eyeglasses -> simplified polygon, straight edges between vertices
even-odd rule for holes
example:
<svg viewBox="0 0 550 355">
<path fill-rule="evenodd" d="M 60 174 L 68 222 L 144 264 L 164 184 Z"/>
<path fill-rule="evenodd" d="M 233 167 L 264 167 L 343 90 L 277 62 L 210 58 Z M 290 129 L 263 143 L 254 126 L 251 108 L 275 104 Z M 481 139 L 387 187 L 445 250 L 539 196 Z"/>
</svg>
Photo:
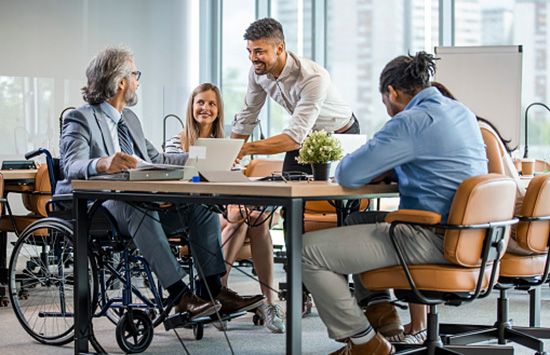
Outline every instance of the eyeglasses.
<svg viewBox="0 0 550 355">
<path fill-rule="evenodd" d="M 142 71 L 134 71 L 130 73 L 136 76 L 136 80 L 139 81 L 142 73 L 140 72 Z"/>
</svg>

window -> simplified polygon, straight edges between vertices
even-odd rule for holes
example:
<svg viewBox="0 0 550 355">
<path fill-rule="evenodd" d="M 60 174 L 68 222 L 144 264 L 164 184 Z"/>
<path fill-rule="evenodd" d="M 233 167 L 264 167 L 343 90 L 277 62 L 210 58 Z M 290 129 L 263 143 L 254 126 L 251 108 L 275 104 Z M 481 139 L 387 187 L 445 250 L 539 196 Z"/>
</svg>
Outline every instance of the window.
<svg viewBox="0 0 550 355">
<path fill-rule="evenodd" d="M 438 41 L 438 1 L 410 0 L 391 0 L 387 1 L 365 0 L 329 0 L 327 12 L 327 67 L 338 90 L 354 111 L 360 123 L 362 132 L 370 136 L 383 125 L 388 118 L 385 108 L 381 101 L 378 87 L 379 75 L 386 63 L 395 57 L 409 52 L 413 54 L 420 50 L 431 52 Z"/>
<path fill-rule="evenodd" d="M 271 3 L 271 16 L 277 20 L 282 24 L 285 37 L 286 49 L 302 57 L 310 58 L 312 51 L 312 5 L 311 0 L 273 0 Z M 269 106 L 269 113 L 267 129 L 264 124 L 264 132 L 266 136 L 270 136 L 279 134 L 287 127 L 290 116 L 280 105 L 272 102 Z"/>
<path fill-rule="evenodd" d="M 83 103 L 79 89 L 85 84 L 85 70 L 91 57 L 103 48 L 124 43 L 133 51 L 138 69 L 143 72 L 138 92 L 139 102 L 133 109 L 142 120 L 145 135 L 160 147 L 162 132 L 162 117 L 168 112 L 182 115 L 191 83 L 188 70 L 195 52 L 190 46 L 191 39 L 199 36 L 190 24 L 194 18 L 198 18 L 198 10 L 193 12 L 191 2 L 180 0 L 155 1 L 151 0 L 138 1 L 124 0 L 114 2 L 103 0 L 89 2 L 66 0 L 31 0 L 24 2 L 2 2 L 0 6 L 0 40 L 3 46 L 0 58 L 0 113 L 3 125 L 9 127 L 9 132 L 0 144 L 0 159 L 21 159 L 23 154 L 32 148 L 47 147 L 54 155 L 58 155 L 59 135 L 58 115 L 66 106 L 79 106 Z M 21 26 L 22 23 L 32 23 L 32 26 Z"/>
<path fill-rule="evenodd" d="M 247 87 L 248 79 L 248 74 L 251 66 L 246 49 L 246 43 L 242 36 L 249 24 L 255 20 L 255 0 L 241 0 L 238 6 L 227 6 L 229 5 L 226 1 L 223 6 L 222 25 L 222 91 L 224 102 L 225 123 L 226 133 L 230 133 L 231 129 L 231 123 L 235 114 L 239 112 L 242 108 Z"/>
<path fill-rule="evenodd" d="M 455 37 L 457 46 L 464 45 L 523 45 L 522 102 L 521 121 L 525 108 L 532 102 L 550 103 L 550 84 L 547 79 L 550 72 L 550 57 L 548 53 L 548 43 L 550 43 L 550 29 L 548 25 L 550 14 L 550 2 L 535 0 L 509 0 L 503 1 L 481 0 L 456 0 L 455 4 L 456 28 Z M 539 106 L 534 106 L 529 113 L 529 152 L 531 157 L 550 160 L 550 113 Z M 518 157 L 524 152 L 522 150 L 515 153 Z M 520 140 L 525 140 L 523 131 Z M 522 131 L 524 126 L 522 122 Z"/>
<path fill-rule="evenodd" d="M 54 96 L 54 80 L 50 78 L 39 78 L 8 76 L 0 76 L 0 116 L 2 120 L 3 129 L 5 133 L 0 141 L 0 150 L 3 156 L 11 156 L 21 158 L 24 154 L 37 146 L 46 147 L 53 147 L 57 142 L 57 127 L 54 120 L 39 119 L 49 117 L 53 111 Z"/>
</svg>

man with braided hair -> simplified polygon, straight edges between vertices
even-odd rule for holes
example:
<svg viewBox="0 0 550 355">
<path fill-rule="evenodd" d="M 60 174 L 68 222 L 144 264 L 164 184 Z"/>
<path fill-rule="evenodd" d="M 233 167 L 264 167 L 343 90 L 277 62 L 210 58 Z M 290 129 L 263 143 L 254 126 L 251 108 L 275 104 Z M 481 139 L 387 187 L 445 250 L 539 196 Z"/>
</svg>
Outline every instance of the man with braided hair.
<svg viewBox="0 0 550 355">
<path fill-rule="evenodd" d="M 343 159 L 336 169 L 336 181 L 345 187 L 356 188 L 368 183 L 388 171 L 393 171 L 399 185 L 400 209 L 413 209 L 437 212 L 446 221 L 454 194 L 462 181 L 469 177 L 488 173 L 484 143 L 474 114 L 460 103 L 445 97 L 435 88 L 430 86 L 430 78 L 435 72 L 434 56 L 420 51 L 414 56 L 399 56 L 388 63 L 381 73 L 379 90 L 388 113 L 392 118 L 364 145 Z M 342 275 L 353 274 L 398 265 L 399 261 L 389 238 L 389 223 L 369 223 L 368 213 L 355 212 L 346 221 L 347 226 L 304 234 L 303 250 L 304 282 L 311 292 L 331 338 L 346 341 L 348 345 L 332 354 L 390 354 L 393 350 L 391 345 L 382 335 L 390 336 L 402 329 L 398 316 L 393 306 L 388 303 L 389 293 L 369 293 L 355 276 L 355 299 L 350 293 L 347 281 Z M 430 228 L 399 225 L 395 230 L 397 240 L 411 264 L 423 263 L 448 264 L 443 254 L 443 236 Z"/>
</svg>

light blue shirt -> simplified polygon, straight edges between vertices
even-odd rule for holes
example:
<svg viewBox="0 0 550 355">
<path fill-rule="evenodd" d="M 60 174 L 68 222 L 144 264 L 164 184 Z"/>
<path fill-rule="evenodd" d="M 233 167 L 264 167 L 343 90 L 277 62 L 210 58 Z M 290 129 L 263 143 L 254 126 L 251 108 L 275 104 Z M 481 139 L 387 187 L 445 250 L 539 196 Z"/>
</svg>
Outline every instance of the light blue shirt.
<svg viewBox="0 0 550 355">
<path fill-rule="evenodd" d="M 112 105 L 105 101 L 99 105 L 101 109 L 106 115 L 110 119 L 106 120 L 106 121 L 113 144 L 115 151 L 121 151 L 118 136 L 118 128 L 117 126 L 122 116 L 122 113 L 115 109 Z M 97 170 L 96 166 L 99 159 L 94 159 L 91 163 L 88 168 L 88 172 L 90 176 L 97 175 Z"/>
<path fill-rule="evenodd" d="M 374 178 L 394 168 L 398 181 L 401 209 L 416 209 L 437 212 L 446 221 L 452 200 L 459 185 L 466 178 L 487 173 L 487 162 L 484 143 L 474 114 L 462 104 L 441 95 L 437 89 L 431 87 L 423 90 L 413 97 L 404 110 L 393 117 L 364 145 L 354 152 L 345 156 L 337 167 L 335 175 L 337 182 L 345 187 L 356 188 L 368 183 Z"/>
</svg>

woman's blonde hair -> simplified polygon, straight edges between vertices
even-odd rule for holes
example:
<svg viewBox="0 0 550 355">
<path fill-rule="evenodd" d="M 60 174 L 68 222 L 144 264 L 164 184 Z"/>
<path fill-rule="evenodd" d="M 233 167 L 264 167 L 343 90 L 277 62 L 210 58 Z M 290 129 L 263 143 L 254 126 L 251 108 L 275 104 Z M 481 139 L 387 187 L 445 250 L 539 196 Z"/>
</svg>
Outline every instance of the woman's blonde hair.
<svg viewBox="0 0 550 355">
<path fill-rule="evenodd" d="M 180 140 L 182 148 L 187 152 L 189 151 L 189 146 L 195 144 L 200 132 L 200 126 L 195 120 L 193 114 L 193 108 L 194 98 L 200 93 L 211 90 L 215 93 L 217 102 L 218 114 L 212 125 L 212 129 L 211 136 L 214 138 L 224 138 L 224 113 L 223 102 L 220 91 L 214 84 L 208 83 L 203 83 L 195 88 L 189 98 L 187 105 L 185 126 L 183 130 L 180 134 Z"/>
</svg>

